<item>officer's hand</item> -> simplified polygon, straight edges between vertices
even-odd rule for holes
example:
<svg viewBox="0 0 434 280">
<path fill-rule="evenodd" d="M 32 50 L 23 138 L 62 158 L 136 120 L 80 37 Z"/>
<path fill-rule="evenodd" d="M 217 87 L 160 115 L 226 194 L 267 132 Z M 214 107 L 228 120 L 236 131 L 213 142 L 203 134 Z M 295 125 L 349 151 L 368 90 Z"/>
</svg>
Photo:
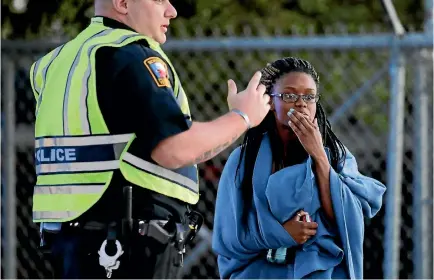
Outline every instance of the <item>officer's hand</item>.
<svg viewBox="0 0 434 280">
<path fill-rule="evenodd" d="M 316 230 L 318 226 L 318 224 L 314 222 L 308 222 L 304 221 L 303 217 L 309 214 L 303 211 L 298 212 L 293 218 L 284 223 L 283 226 L 285 229 L 292 237 L 298 244 L 302 244 L 306 242 L 310 238 L 316 234 Z"/>
<path fill-rule="evenodd" d="M 246 114 L 249 118 L 252 127 L 259 125 L 265 117 L 270 109 L 270 105 L 269 104 L 270 98 L 268 94 L 265 94 L 266 89 L 264 85 L 260 84 L 261 74 L 258 70 L 251 79 L 246 89 L 238 93 L 237 92 L 237 88 L 235 83 L 232 79 L 228 81 L 228 96 L 227 100 L 230 110 L 237 109 L 241 111 Z"/>
</svg>

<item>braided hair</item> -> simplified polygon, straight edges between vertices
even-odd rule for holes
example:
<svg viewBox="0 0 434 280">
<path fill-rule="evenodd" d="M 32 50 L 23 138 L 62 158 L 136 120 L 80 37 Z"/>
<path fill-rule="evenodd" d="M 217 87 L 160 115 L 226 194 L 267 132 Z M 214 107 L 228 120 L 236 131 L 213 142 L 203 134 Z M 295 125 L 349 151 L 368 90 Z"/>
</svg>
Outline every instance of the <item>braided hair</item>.
<svg viewBox="0 0 434 280">
<path fill-rule="evenodd" d="M 283 162 L 283 145 L 277 131 L 276 122 L 274 114 L 271 110 L 258 126 L 247 131 L 241 149 L 240 157 L 236 173 L 238 177 L 241 164 L 244 158 L 244 173 L 241 181 L 241 185 L 243 200 L 245 204 L 243 216 L 244 221 L 245 221 L 248 208 L 252 201 L 253 190 L 252 181 L 254 167 L 257 156 L 264 134 L 268 134 L 270 139 L 273 161 L 278 164 Z M 262 75 L 261 82 L 266 88 L 266 94 L 271 94 L 275 83 L 284 75 L 293 72 L 305 73 L 311 76 L 315 82 L 318 89 L 319 86 L 319 77 L 313 66 L 307 61 L 293 57 L 286 57 L 273 62 L 261 70 Z M 330 149 L 331 166 L 336 171 L 339 163 L 344 161 L 346 155 L 344 146 L 332 130 L 331 125 L 321 104 L 318 101 L 317 105 L 316 115 L 324 146 Z M 283 168 L 283 165 L 275 165 L 278 167 Z"/>
</svg>

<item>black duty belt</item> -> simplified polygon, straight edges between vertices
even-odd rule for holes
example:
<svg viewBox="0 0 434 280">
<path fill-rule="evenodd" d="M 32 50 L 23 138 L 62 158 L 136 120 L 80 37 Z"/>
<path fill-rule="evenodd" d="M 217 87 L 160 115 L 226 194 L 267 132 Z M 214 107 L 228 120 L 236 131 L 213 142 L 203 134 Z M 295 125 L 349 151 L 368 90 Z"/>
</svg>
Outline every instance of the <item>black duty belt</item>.
<svg viewBox="0 0 434 280">
<path fill-rule="evenodd" d="M 179 255 L 178 261 L 174 262 L 176 266 L 182 266 L 186 245 L 190 244 L 203 224 L 203 218 L 200 213 L 193 211 L 188 211 L 183 223 L 177 223 L 178 218 L 171 217 L 167 220 L 149 220 L 133 219 L 132 214 L 132 187 L 124 187 L 124 217 L 121 222 L 104 223 L 96 221 L 81 221 L 78 219 L 74 221 L 63 223 L 41 223 L 41 241 L 40 248 L 42 251 L 49 252 L 51 245 L 50 239 L 55 235 L 61 231 L 94 231 L 107 233 L 107 241 L 116 240 L 119 233 L 123 242 L 123 247 L 127 254 L 129 254 L 131 236 L 136 234 L 151 238 L 162 245 L 169 245 L 174 246 Z"/>
</svg>

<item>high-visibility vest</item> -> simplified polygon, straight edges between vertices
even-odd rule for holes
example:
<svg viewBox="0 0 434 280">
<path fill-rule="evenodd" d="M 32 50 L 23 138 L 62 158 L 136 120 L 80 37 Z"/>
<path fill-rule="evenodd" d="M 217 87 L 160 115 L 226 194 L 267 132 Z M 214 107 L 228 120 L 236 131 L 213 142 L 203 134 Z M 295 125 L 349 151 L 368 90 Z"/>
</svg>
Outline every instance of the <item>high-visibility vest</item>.
<svg viewBox="0 0 434 280">
<path fill-rule="evenodd" d="M 173 74 L 173 92 L 183 113 L 189 116 L 190 112 L 186 96 L 173 66 L 157 42 L 152 39 L 125 29 L 115 29 L 104 26 L 101 18 L 95 17 L 87 28 L 74 39 L 60 46 L 38 60 L 31 66 L 30 79 L 36 102 L 35 149 L 37 182 L 34 188 L 33 203 L 33 222 L 63 222 L 72 220 L 80 216 L 99 200 L 109 185 L 115 170 L 119 169 L 126 180 L 136 185 L 191 204 L 197 203 L 199 196 L 198 174 L 196 165 L 174 170 L 170 170 L 145 160 L 132 153 L 129 148 L 134 141 L 139 141 L 134 133 L 119 135 L 110 133 L 99 107 L 97 97 L 95 66 L 95 53 L 101 47 L 110 47 L 119 48 L 139 40 L 146 40 L 150 48 L 158 52 L 168 64 Z"/>
</svg>

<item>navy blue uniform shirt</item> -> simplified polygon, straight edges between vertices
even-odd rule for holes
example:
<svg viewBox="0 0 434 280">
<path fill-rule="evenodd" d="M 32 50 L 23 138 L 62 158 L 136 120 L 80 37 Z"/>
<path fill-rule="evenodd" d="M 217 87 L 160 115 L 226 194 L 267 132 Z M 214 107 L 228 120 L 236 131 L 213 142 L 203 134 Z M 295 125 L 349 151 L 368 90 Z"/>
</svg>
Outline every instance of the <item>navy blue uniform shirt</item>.
<svg viewBox="0 0 434 280">
<path fill-rule="evenodd" d="M 136 133 L 137 138 L 130 147 L 130 151 L 147 161 L 154 162 L 150 156 L 152 151 L 160 141 L 187 130 L 191 122 L 188 117 L 183 114 L 173 95 L 171 87 L 159 87 L 143 61 L 150 57 L 158 57 L 165 61 L 157 52 L 147 47 L 146 41 L 139 41 L 120 48 L 103 47 L 96 52 L 96 83 L 99 106 L 111 134 Z M 164 196 L 137 186 L 133 186 L 133 216 L 147 218 L 158 218 L 163 219 L 170 215 L 170 210 L 160 206 L 167 203 L 178 212 L 185 210 L 185 203 L 178 200 Z M 122 187 L 131 184 L 126 181 L 119 171 L 115 171 L 114 178 L 103 196 L 88 212 L 84 214 L 83 219 L 109 220 L 122 218 L 123 213 L 122 200 Z M 103 17 L 103 25 L 113 28 L 131 29 L 127 26 L 115 20 Z M 169 69 L 169 79 L 173 83 L 173 74 Z"/>
</svg>

